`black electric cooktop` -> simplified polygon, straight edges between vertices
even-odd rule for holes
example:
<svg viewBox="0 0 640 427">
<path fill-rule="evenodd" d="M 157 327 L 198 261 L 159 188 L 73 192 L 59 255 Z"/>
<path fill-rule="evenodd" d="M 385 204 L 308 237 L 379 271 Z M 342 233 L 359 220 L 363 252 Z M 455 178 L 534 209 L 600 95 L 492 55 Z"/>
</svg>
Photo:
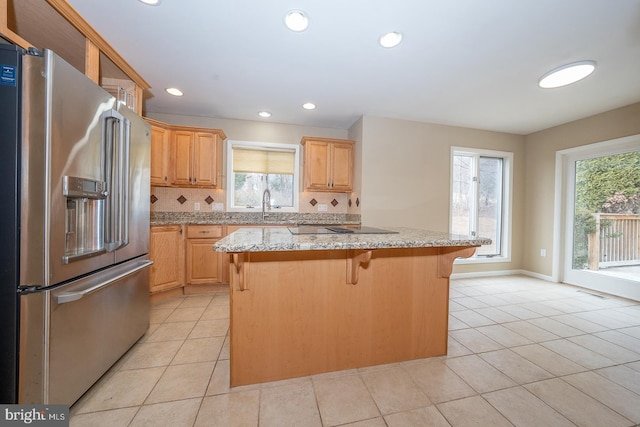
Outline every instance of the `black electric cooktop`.
<svg viewBox="0 0 640 427">
<path fill-rule="evenodd" d="M 344 226 L 322 225 L 302 225 L 295 227 L 288 227 L 288 229 L 293 235 L 310 234 L 396 234 L 399 232 L 364 226 Z"/>
</svg>

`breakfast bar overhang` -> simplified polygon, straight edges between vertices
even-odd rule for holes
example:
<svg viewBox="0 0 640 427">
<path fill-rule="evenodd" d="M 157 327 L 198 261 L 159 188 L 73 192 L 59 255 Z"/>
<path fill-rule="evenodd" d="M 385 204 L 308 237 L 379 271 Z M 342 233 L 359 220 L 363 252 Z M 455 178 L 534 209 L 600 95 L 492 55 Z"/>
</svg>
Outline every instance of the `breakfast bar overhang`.
<svg viewBox="0 0 640 427">
<path fill-rule="evenodd" d="M 284 227 L 240 229 L 215 244 L 214 250 L 229 253 L 230 283 L 230 381 L 232 386 L 238 386 L 442 355 L 447 353 L 448 327 L 449 277 L 455 259 L 470 257 L 477 246 L 491 242 L 487 239 L 405 228 L 392 229 L 396 234 L 345 234 L 293 235 Z"/>
</svg>

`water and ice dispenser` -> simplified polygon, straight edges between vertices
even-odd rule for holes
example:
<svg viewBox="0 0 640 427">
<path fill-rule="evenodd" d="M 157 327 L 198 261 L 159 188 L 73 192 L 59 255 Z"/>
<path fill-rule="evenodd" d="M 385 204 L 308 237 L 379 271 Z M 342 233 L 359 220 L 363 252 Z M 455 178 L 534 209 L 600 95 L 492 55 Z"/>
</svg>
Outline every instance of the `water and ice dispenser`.
<svg viewBox="0 0 640 427">
<path fill-rule="evenodd" d="M 104 230 L 105 200 L 108 195 L 105 182 L 101 181 L 76 177 L 64 176 L 63 193 L 66 198 L 65 239 L 65 254 L 63 258 L 64 263 L 97 255 L 106 252 Z"/>
</svg>

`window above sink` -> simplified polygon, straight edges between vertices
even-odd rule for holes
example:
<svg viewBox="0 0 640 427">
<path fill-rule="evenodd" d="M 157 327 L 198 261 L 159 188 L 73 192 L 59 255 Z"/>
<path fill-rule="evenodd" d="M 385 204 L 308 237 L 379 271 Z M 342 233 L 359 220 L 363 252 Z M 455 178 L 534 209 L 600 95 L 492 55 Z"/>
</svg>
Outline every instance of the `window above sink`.
<svg viewBox="0 0 640 427">
<path fill-rule="evenodd" d="M 269 189 L 271 205 L 271 209 L 277 212 L 298 212 L 299 176 L 299 145 L 240 141 L 227 141 L 227 209 L 231 211 L 252 212 L 262 211 L 262 202 L 264 191 Z"/>
</svg>

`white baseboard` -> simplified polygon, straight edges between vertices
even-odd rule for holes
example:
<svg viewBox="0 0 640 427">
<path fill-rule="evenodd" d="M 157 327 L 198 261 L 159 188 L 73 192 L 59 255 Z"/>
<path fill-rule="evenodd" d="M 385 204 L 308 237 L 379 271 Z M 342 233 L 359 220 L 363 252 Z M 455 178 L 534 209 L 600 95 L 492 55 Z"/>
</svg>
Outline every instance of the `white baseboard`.
<svg viewBox="0 0 640 427">
<path fill-rule="evenodd" d="M 550 276 L 545 275 L 525 270 L 520 269 L 516 270 L 507 270 L 485 271 L 480 272 L 460 273 L 454 273 L 449 277 L 454 280 L 458 279 L 475 278 L 497 276 L 520 275 L 524 275 L 536 278 L 543 280 L 553 282 L 557 282 Z"/>
<path fill-rule="evenodd" d="M 559 283 L 559 281 L 554 279 L 552 276 L 544 275 L 537 273 L 525 270 L 521 270 L 521 274 L 532 277 L 551 282 L 558 283 Z"/>
<path fill-rule="evenodd" d="M 467 273 L 455 273 L 450 276 L 451 279 L 456 279 L 477 278 L 482 277 L 503 276 L 524 274 L 522 270 L 496 270 L 492 271 L 471 272 Z"/>
</svg>

